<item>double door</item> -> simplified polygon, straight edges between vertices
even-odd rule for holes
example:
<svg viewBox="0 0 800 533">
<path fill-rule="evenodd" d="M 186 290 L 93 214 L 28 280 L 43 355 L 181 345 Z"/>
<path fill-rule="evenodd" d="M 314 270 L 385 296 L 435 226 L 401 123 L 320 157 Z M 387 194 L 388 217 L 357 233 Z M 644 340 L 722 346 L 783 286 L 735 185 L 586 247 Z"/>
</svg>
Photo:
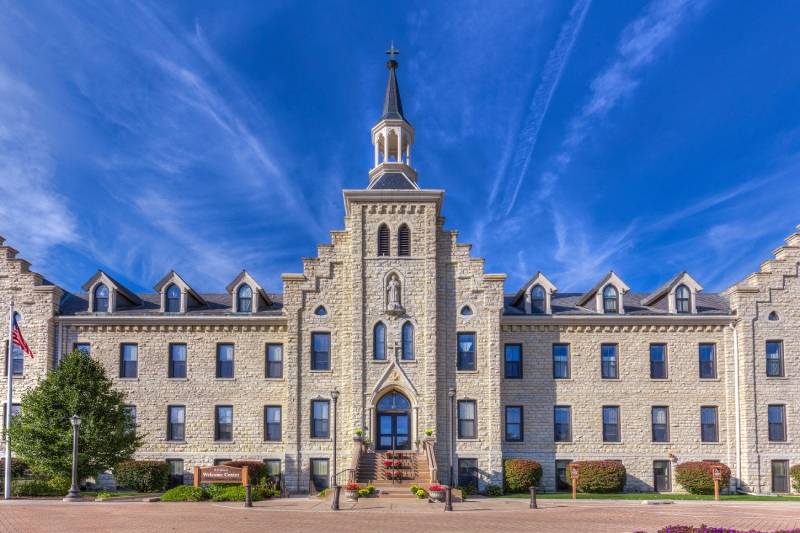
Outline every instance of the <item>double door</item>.
<svg viewBox="0 0 800 533">
<path fill-rule="evenodd" d="M 408 413 L 378 413 L 378 431 L 377 448 L 380 450 L 406 450 L 411 448 L 410 433 L 410 418 Z"/>
</svg>

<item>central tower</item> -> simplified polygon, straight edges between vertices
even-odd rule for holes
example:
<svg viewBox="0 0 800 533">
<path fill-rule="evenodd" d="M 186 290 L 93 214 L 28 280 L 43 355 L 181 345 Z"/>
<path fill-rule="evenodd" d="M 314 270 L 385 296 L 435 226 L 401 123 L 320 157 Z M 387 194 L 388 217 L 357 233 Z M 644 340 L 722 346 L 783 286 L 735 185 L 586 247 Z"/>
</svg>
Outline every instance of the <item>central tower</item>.
<svg viewBox="0 0 800 533">
<path fill-rule="evenodd" d="M 405 118 L 396 73 L 398 63 L 395 57 L 399 52 L 392 44 L 387 52 L 389 59 L 386 64 L 389 71 L 382 115 L 371 131 L 372 143 L 374 147 L 374 165 L 370 172 L 368 189 L 417 189 L 417 173 L 411 166 L 411 147 L 414 141 L 414 129 Z"/>
</svg>

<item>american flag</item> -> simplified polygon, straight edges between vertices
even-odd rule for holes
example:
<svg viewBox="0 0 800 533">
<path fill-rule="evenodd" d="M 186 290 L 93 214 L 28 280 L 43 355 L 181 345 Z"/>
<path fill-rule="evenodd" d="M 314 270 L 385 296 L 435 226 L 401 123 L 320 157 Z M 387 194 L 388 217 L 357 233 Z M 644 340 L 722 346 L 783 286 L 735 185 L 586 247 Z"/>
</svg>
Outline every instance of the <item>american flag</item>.
<svg viewBox="0 0 800 533">
<path fill-rule="evenodd" d="M 17 346 L 25 353 L 33 359 L 34 355 L 29 346 L 25 340 L 23 336 L 17 320 L 19 314 L 14 311 L 12 321 L 12 340 L 13 344 Z"/>
</svg>

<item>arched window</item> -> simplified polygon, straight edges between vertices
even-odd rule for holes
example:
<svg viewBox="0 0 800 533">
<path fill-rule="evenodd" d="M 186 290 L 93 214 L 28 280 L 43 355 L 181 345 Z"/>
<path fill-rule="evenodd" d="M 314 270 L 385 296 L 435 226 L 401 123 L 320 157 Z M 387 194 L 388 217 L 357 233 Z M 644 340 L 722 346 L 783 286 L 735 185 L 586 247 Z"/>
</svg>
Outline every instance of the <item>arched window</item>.
<svg viewBox="0 0 800 533">
<path fill-rule="evenodd" d="M 388 227 L 384 224 L 381 224 L 378 230 L 378 234 L 377 253 L 378 256 L 389 256 L 390 246 L 390 235 Z"/>
<path fill-rule="evenodd" d="M 327 311 L 325 307 L 321 305 L 315 309 L 314 314 L 318 316 L 325 316 L 327 315 Z"/>
<path fill-rule="evenodd" d="M 374 327 L 373 338 L 373 346 L 374 344 L 373 357 L 376 360 L 386 360 L 386 327 L 382 322 L 378 322 Z"/>
<path fill-rule="evenodd" d="M 402 224 L 398 230 L 398 256 L 411 256 L 410 230 L 406 224 Z"/>
<path fill-rule="evenodd" d="M 690 291 L 685 285 L 681 285 L 676 288 L 675 295 L 675 308 L 677 313 L 691 313 L 690 298 Z"/>
<path fill-rule="evenodd" d="M 253 292 L 250 286 L 246 284 L 241 284 L 237 291 L 237 304 L 236 311 L 242 313 L 247 313 L 252 312 L 252 308 Z"/>
<path fill-rule="evenodd" d="M 410 409 L 411 405 L 409 401 L 405 396 L 398 392 L 391 392 L 382 397 L 377 406 L 377 410 L 382 412 L 389 411 L 406 411 Z"/>
<path fill-rule="evenodd" d="M 602 297 L 603 295 L 603 309 L 605 313 L 619 313 L 618 290 L 612 285 L 607 285 L 603 290 Z"/>
<path fill-rule="evenodd" d="M 415 358 L 414 351 L 414 325 L 410 322 L 405 322 L 402 328 L 401 335 L 402 348 L 401 359 L 404 360 L 412 360 Z"/>
<path fill-rule="evenodd" d="M 171 313 L 175 313 L 180 312 L 181 304 L 181 292 L 178 286 L 172 284 L 167 288 L 166 292 L 165 311 Z"/>
<path fill-rule="evenodd" d="M 531 293 L 531 312 L 535 314 L 542 314 L 546 313 L 546 297 L 544 288 L 540 285 L 537 285 L 532 288 Z"/>
<path fill-rule="evenodd" d="M 108 312 L 109 308 L 109 290 L 104 284 L 100 284 L 95 287 L 94 292 L 94 312 Z"/>
<path fill-rule="evenodd" d="M 773 311 L 769 313 L 768 318 L 769 321 L 778 321 L 779 319 L 777 312 Z"/>
<path fill-rule="evenodd" d="M 466 317 L 468 316 L 472 316 L 473 312 L 470 306 L 466 305 L 464 306 L 463 306 L 460 312 L 461 315 Z"/>
</svg>

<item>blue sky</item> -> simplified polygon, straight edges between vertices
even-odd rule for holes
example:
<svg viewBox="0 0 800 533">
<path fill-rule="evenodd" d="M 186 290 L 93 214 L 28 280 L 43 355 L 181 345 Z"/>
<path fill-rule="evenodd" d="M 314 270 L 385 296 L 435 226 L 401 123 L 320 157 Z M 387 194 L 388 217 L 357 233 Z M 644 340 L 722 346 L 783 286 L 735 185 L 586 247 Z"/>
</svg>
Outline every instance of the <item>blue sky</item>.
<svg viewBox="0 0 800 533">
<path fill-rule="evenodd" d="M 329 242 L 328 230 L 343 228 L 342 188 L 365 188 L 372 157 L 369 130 L 379 116 L 386 76 L 384 49 L 392 39 L 401 51 L 399 77 L 406 114 L 416 129 L 414 160 L 422 187 L 446 188 L 445 223 L 486 260 L 487 271 L 509 273 L 506 289 L 511 293 L 536 271 L 543 271 L 564 291 L 584 291 L 612 268 L 636 291 L 651 290 L 679 271 L 688 269 L 708 291 L 723 289 L 757 268 L 800 221 L 800 41 L 795 37 L 800 2 L 743 2 L 656 0 L 649 2 L 377 2 L 4 2 L 0 4 L 0 233 L 49 279 L 74 291 L 100 267 L 137 290 L 149 290 L 172 267 L 200 291 L 219 292 L 244 267 L 269 290 L 280 291 L 280 273 L 301 271 L 301 258 L 316 255 L 316 244 Z"/>
</svg>

